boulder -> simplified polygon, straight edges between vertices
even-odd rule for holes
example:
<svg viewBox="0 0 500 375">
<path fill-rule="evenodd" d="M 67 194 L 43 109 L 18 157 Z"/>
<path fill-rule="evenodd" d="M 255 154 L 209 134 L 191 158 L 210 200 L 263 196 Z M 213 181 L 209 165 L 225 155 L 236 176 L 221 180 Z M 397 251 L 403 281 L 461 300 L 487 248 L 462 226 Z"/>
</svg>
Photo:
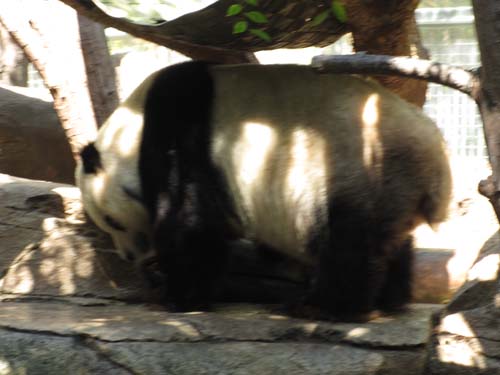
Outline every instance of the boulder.
<svg viewBox="0 0 500 375">
<path fill-rule="evenodd" d="M 499 277 L 500 255 L 500 233 L 497 232 L 486 242 L 481 250 L 478 258 L 467 274 L 467 279 L 463 286 L 457 291 L 442 313 L 437 316 L 434 322 L 432 340 L 429 346 L 429 353 L 428 374 L 448 374 L 467 375 L 486 374 L 491 375 L 500 374 L 500 282 Z"/>
<path fill-rule="evenodd" d="M 44 96 L 34 89 L 18 88 L 0 85 L 0 106 L 1 110 L 0 117 L 0 172 L 26 178 L 69 183 L 74 183 L 74 171 L 75 165 L 70 148 L 51 101 L 43 100 Z"/>
</svg>

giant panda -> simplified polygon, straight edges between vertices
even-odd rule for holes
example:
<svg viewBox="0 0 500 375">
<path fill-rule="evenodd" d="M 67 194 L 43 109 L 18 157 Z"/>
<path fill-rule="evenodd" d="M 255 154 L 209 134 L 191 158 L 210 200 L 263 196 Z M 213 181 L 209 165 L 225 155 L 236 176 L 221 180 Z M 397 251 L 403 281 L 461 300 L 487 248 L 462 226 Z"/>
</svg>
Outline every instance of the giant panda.
<svg viewBox="0 0 500 375">
<path fill-rule="evenodd" d="M 187 62 L 165 68 L 148 79 L 118 111 L 133 109 L 133 126 L 119 121 L 117 133 L 130 131 L 136 135 L 127 154 L 120 138 L 94 142 L 92 152 L 82 152 L 82 166 L 77 173 L 84 204 L 96 216 L 107 215 L 123 227 L 127 245 L 124 252 L 141 253 L 143 246 L 135 246 L 134 236 L 137 231 L 148 234 L 147 257 L 155 256 L 167 278 L 168 298 L 182 309 L 204 307 L 210 304 L 226 266 L 230 241 L 243 237 L 299 261 L 310 270 L 309 291 L 300 303 L 339 317 L 369 313 L 374 310 L 395 310 L 403 308 L 411 298 L 412 260 L 411 231 L 421 223 L 436 225 L 445 220 L 451 193 L 451 177 L 443 139 L 436 125 L 419 110 L 369 79 L 350 75 L 318 74 L 311 67 L 292 65 L 218 65 L 205 62 Z M 107 156 L 119 165 L 115 170 L 103 159 Z M 103 219 L 100 226 L 111 232 L 112 226 Z M 104 181 L 95 183 L 100 172 Z M 95 162 L 96 154 L 101 156 L 100 164 Z M 138 206 L 141 215 L 133 213 Z"/>
</svg>

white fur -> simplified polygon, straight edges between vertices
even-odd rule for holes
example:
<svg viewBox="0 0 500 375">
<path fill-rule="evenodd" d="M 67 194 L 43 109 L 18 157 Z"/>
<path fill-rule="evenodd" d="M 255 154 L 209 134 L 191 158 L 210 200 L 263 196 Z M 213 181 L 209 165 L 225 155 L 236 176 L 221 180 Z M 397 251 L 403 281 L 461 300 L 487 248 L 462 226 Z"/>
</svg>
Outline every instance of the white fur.
<svg viewBox="0 0 500 375">
<path fill-rule="evenodd" d="M 76 182 L 81 191 L 83 204 L 86 211 L 95 223 L 103 230 L 111 235 L 117 252 L 120 257 L 126 259 L 128 253 L 132 253 L 135 257 L 136 262 L 140 264 L 154 255 L 151 247 L 148 252 L 138 247 L 136 239 L 138 235 L 145 235 L 151 242 L 151 226 L 145 206 L 125 193 L 124 187 L 138 197 L 142 196 L 138 172 L 138 161 L 143 125 L 143 103 L 146 92 L 154 80 L 156 73 L 145 80 L 120 106 L 109 118 L 100 129 L 95 140 L 95 147 L 99 151 L 102 167 L 96 174 L 84 174 L 81 160 L 78 161 L 76 169 Z M 105 219 L 106 214 L 126 228 L 124 232 L 109 226 Z"/>
<path fill-rule="evenodd" d="M 375 202 L 378 187 L 384 183 L 384 174 L 395 179 L 402 185 L 393 191 L 382 191 L 386 196 L 408 194 L 408 207 L 401 213 L 401 224 L 394 224 L 393 233 L 408 233 L 419 221 L 424 214 L 415 209 L 421 196 L 427 195 L 440 201 L 425 220 L 432 224 L 445 219 L 450 193 L 450 176 L 442 137 L 435 124 L 416 107 L 406 102 L 372 81 L 349 75 L 318 74 L 308 67 L 287 65 L 275 66 L 217 66 L 212 69 L 218 106 L 214 110 L 214 138 L 212 149 L 212 158 L 225 174 L 246 234 L 298 258 L 309 261 L 306 246 L 312 232 L 328 220 L 328 202 L 334 194 L 349 196 L 353 208 L 365 206 L 366 202 Z M 384 163 L 384 153 L 408 156 L 407 160 L 389 159 Z M 400 173 L 401 168 L 411 169 L 413 174 Z"/>
</svg>

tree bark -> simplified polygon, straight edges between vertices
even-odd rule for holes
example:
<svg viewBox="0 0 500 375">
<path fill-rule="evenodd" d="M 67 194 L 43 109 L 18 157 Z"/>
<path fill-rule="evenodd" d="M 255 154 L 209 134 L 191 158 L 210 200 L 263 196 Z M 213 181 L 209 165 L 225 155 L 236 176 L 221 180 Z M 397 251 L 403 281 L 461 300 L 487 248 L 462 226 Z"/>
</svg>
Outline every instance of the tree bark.
<svg viewBox="0 0 500 375">
<path fill-rule="evenodd" d="M 417 51 L 420 43 L 414 13 L 419 1 L 419 0 L 344 0 L 349 22 L 353 37 L 355 51 L 379 55 L 425 57 L 416 55 L 412 50 Z M 408 101 L 422 107 L 425 101 L 427 82 L 392 76 L 375 76 L 382 84 Z"/>
<path fill-rule="evenodd" d="M 28 82 L 28 61 L 23 52 L 19 47 L 12 39 L 10 35 L 6 29 L 0 25 L 0 82 L 9 85 L 26 87 Z"/>
<path fill-rule="evenodd" d="M 480 72 L 481 84 L 480 97 L 478 101 L 479 108 L 483 122 L 484 130 L 490 163 L 492 168 L 492 176 L 488 180 L 482 181 L 479 187 L 480 192 L 489 198 L 500 222 L 500 27 L 500 2 L 493 0 L 473 0 L 473 5 L 475 20 L 476 31 L 478 39 L 481 56 L 482 67 Z"/>
<path fill-rule="evenodd" d="M 0 23 L 5 27 L 39 72 L 54 98 L 54 106 L 70 144 L 73 156 L 77 157 L 82 146 L 95 136 L 97 128 L 88 93 L 86 74 L 81 51 L 76 12 L 70 8 L 58 2 L 34 2 L 23 0 L 2 2 L 2 11 L 0 15 Z"/>
<path fill-rule="evenodd" d="M 135 36 L 177 51 L 191 58 L 196 59 L 207 60 L 224 63 L 240 63 L 257 62 L 255 56 L 251 53 L 235 49 L 229 49 L 215 45 L 205 44 L 200 41 L 196 41 L 191 39 L 185 35 L 173 35 L 169 34 L 169 30 L 164 31 L 166 25 L 171 23 L 170 22 L 158 25 L 146 25 L 133 23 L 124 19 L 109 16 L 98 7 L 90 0 L 60 0 L 70 6 L 86 17 L 107 27 L 113 27 Z M 184 25 L 185 29 L 194 29 L 200 31 L 197 25 L 197 19 L 192 22 Z M 216 21 L 219 24 L 224 21 L 225 10 Z M 203 35 L 208 35 L 216 31 L 205 29 L 201 31 Z M 231 28 L 226 31 L 231 35 Z"/>
<path fill-rule="evenodd" d="M 119 100 L 116 82 L 116 75 L 107 44 L 104 29 L 101 25 L 90 20 L 84 16 L 78 14 L 78 21 L 82 52 L 85 65 L 90 96 L 98 127 L 101 126 L 108 117 L 118 106 Z"/>
<path fill-rule="evenodd" d="M 383 75 L 411 78 L 441 84 L 460 91 L 470 96 L 475 100 L 479 100 L 480 92 L 480 84 L 478 75 L 470 71 L 428 60 L 423 60 L 404 57 L 377 55 L 360 54 L 347 55 L 327 56 L 328 55 L 314 57 L 311 65 L 321 72 L 342 74 Z"/>
</svg>

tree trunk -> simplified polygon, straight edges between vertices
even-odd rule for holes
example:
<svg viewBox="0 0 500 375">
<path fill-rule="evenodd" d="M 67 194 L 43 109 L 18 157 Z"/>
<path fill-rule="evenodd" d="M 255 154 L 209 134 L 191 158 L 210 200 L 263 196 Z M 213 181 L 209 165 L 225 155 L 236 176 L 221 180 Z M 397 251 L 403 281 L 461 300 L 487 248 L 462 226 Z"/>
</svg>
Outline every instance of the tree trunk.
<svg viewBox="0 0 500 375">
<path fill-rule="evenodd" d="M 489 158 L 492 169 L 492 177 L 480 183 L 480 192 L 487 196 L 490 200 L 495 210 L 497 217 L 500 222 L 500 49 L 499 45 L 500 37 L 500 2 L 493 0 L 473 0 L 473 6 L 476 23 L 475 23 L 481 56 L 482 67 L 480 74 L 482 88 L 478 102 L 479 109 L 482 117 Z"/>
<path fill-rule="evenodd" d="M 78 19 L 82 51 L 85 65 L 90 96 L 98 127 L 103 123 L 116 108 L 119 103 L 116 81 L 116 75 L 107 44 L 103 26 L 79 14 Z"/>
<path fill-rule="evenodd" d="M 24 0 L 2 2 L 2 11 L 0 15 L 0 22 L 5 27 L 39 72 L 54 98 L 54 106 L 63 127 L 71 148 L 73 156 L 77 157 L 82 146 L 95 136 L 97 127 L 88 92 L 86 74 L 81 51 L 76 12 L 58 1 L 51 1 L 35 2 Z"/>
<path fill-rule="evenodd" d="M 28 61 L 23 52 L 13 40 L 7 30 L 0 24 L 0 82 L 9 85 L 26 87 L 28 82 Z"/>
<path fill-rule="evenodd" d="M 419 51 L 424 52 L 421 47 L 414 14 L 419 0 L 400 0 L 396 1 L 378 0 L 344 0 L 348 18 L 349 27 L 352 31 L 355 51 L 371 54 L 399 56 L 412 56 L 426 58 L 428 56 L 418 56 L 411 51 Z M 375 76 L 382 84 L 408 101 L 422 107 L 425 101 L 427 82 L 392 76 Z"/>
</svg>

